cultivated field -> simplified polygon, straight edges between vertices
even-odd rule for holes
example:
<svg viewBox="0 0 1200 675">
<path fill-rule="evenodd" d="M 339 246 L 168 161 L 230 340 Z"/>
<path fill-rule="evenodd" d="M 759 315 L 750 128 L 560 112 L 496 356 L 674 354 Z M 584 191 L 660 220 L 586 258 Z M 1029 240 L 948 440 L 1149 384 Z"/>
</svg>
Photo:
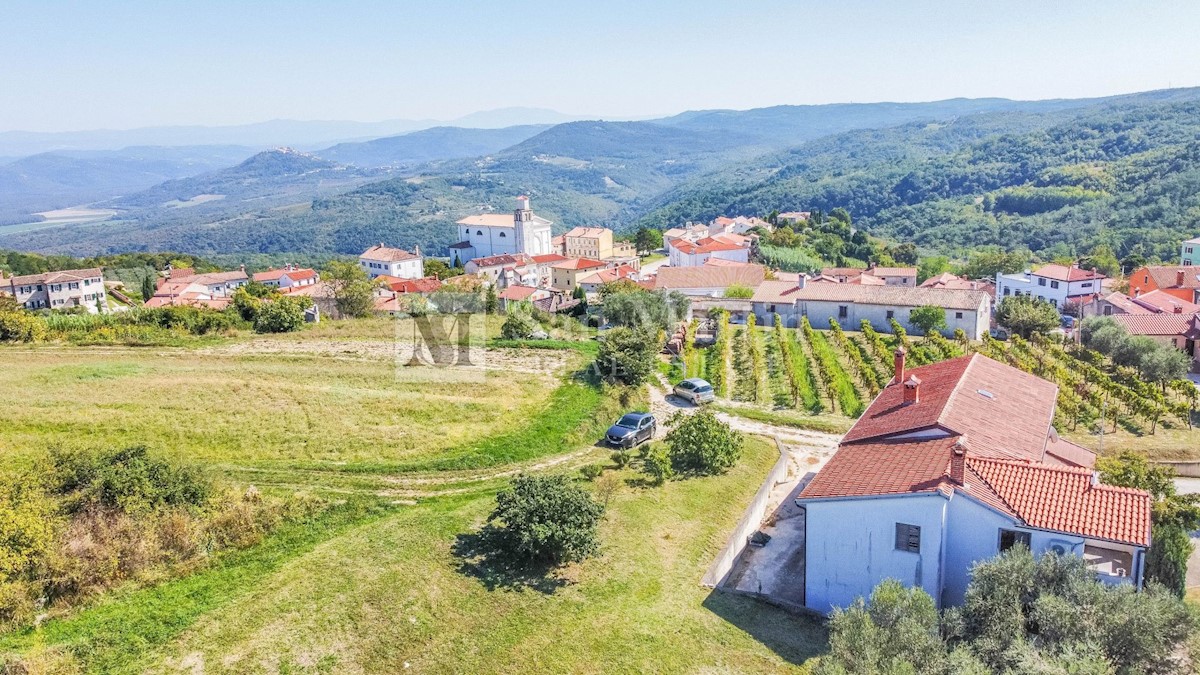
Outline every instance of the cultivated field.
<svg viewBox="0 0 1200 675">
<path fill-rule="evenodd" d="M 608 451 L 593 445 L 605 426 L 623 410 L 647 407 L 645 393 L 597 386 L 572 376 L 587 360 L 586 350 L 493 349 L 495 367 L 471 384 L 434 378 L 398 379 L 382 345 L 385 326 L 369 321 L 340 330 L 327 326 L 283 339 L 237 339 L 193 349 L 52 347 L 0 350 L 0 365 L 13 392 L 0 432 L 0 455 L 27 458 L 52 445 L 146 445 L 214 469 L 232 481 L 283 494 L 312 490 L 336 504 L 316 521 L 284 526 L 255 547 L 222 556 L 188 576 L 121 591 L 29 630 L 0 636 L 0 650 L 32 655 L 34 662 L 99 672 L 393 672 L 497 672 L 622 670 L 767 672 L 797 666 L 825 649 L 825 632 L 816 624 L 744 598 L 710 594 L 698 582 L 778 453 L 772 443 L 752 439 L 743 462 L 726 476 L 670 482 L 659 488 L 643 488 L 632 470 L 626 469 L 605 521 L 601 555 L 548 579 L 520 579 L 473 561 L 466 552 L 500 485 L 520 470 L 567 471 L 608 458 Z"/>
<path fill-rule="evenodd" d="M 1101 449 L 1100 429 L 1104 429 L 1103 452 L 1133 449 L 1157 459 L 1200 459 L 1200 433 L 1191 429 L 1197 422 L 1195 408 L 1200 392 L 1184 379 L 1160 387 L 1141 381 L 1135 370 L 1117 367 L 1090 349 L 1069 349 L 1045 339 L 973 342 L 940 336 L 910 337 L 897 324 L 893 334 L 881 334 L 866 326 L 809 326 L 806 321 L 798 329 L 719 324 L 714 346 L 686 349 L 665 372 L 673 383 L 686 376 L 708 378 L 720 397 L 740 406 L 719 403 L 728 413 L 780 417 L 780 421 L 830 432 L 844 431 L 890 379 L 894 371 L 893 354 L 898 346 L 905 345 L 910 369 L 976 351 L 1059 385 L 1056 426 L 1063 434 L 1093 450 Z"/>
</svg>

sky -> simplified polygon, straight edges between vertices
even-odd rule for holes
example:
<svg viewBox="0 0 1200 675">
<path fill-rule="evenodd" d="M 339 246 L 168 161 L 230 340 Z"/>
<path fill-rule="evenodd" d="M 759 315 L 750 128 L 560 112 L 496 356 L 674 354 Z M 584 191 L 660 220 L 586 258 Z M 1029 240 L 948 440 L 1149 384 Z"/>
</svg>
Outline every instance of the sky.
<svg viewBox="0 0 1200 675">
<path fill-rule="evenodd" d="M 643 117 L 704 108 L 749 108 L 783 104 L 933 100 L 957 97 L 1071 98 L 1200 85 L 1200 2 L 1079 0 L 989 1 L 802 0 L 558 1 L 444 0 L 421 3 L 405 1 L 145 0 L 5 0 L 0 17 L 0 130 L 56 131 L 172 125 L 230 125 L 276 119 L 331 120 L 450 119 L 477 111 L 513 106 L 543 107 L 574 115 L 608 118 Z"/>
</svg>

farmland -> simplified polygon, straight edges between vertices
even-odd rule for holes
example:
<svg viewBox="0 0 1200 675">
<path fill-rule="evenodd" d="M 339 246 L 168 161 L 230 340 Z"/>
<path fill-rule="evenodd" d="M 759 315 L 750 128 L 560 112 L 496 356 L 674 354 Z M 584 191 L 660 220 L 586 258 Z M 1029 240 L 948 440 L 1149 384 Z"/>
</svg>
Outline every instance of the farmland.
<svg viewBox="0 0 1200 675">
<path fill-rule="evenodd" d="M 373 672 L 402 670 L 405 663 L 431 672 L 522 671 L 532 663 L 557 670 L 588 670 L 601 661 L 629 670 L 690 670 L 698 663 L 722 670 L 765 672 L 796 666 L 825 650 L 825 634 L 818 624 L 742 598 L 712 594 L 697 583 L 777 454 L 774 445 L 752 438 L 742 464 L 722 477 L 671 482 L 660 488 L 640 488 L 633 469 L 625 469 L 603 526 L 602 554 L 543 581 L 529 582 L 472 567 L 458 550 L 489 512 L 495 491 L 519 470 L 567 471 L 608 458 L 594 440 L 619 412 L 645 406 L 645 392 L 597 385 L 577 374 L 590 355 L 587 343 L 563 344 L 569 349 L 488 348 L 487 365 L 465 379 L 430 368 L 408 373 L 392 357 L 396 323 L 370 320 L 323 325 L 282 337 L 229 336 L 185 348 L 45 345 L 0 350 L 6 382 L 27 395 L 10 399 L 0 431 L 0 454 L 13 466 L 35 463 L 49 448 L 148 445 L 152 452 L 198 465 L 231 486 L 253 485 L 275 496 L 320 494 L 330 506 L 310 519 L 285 524 L 253 547 L 227 553 L 178 576 L 138 581 L 74 608 L 56 608 L 41 626 L 0 635 L 0 654 L 13 651 L 48 671 L 161 672 Z"/>
<path fill-rule="evenodd" d="M 895 349 L 905 346 L 909 368 L 937 362 L 976 351 L 1059 385 L 1056 427 L 1072 440 L 1094 449 L 1100 448 L 1100 430 L 1104 431 L 1105 450 L 1136 449 L 1158 459 L 1200 459 L 1200 435 L 1192 430 L 1196 418 L 1197 387 L 1182 379 L 1159 386 L 1143 382 L 1133 370 L 1116 366 L 1096 352 L 1078 347 L 1067 348 L 1046 338 L 969 341 L 962 334 L 952 339 L 943 336 L 911 337 L 898 324 L 886 335 L 867 326 L 843 327 L 834 322 L 827 326 L 811 326 L 804 317 L 799 328 L 754 325 L 752 316 L 747 325 L 730 325 L 725 317 L 717 322 L 715 344 L 704 347 L 688 346 L 664 372 L 672 382 L 687 377 L 703 377 L 713 383 L 719 397 L 746 410 L 790 413 L 798 426 L 805 424 L 799 414 L 811 416 L 813 428 L 827 429 L 830 417 L 855 420 L 892 376 Z"/>
</svg>

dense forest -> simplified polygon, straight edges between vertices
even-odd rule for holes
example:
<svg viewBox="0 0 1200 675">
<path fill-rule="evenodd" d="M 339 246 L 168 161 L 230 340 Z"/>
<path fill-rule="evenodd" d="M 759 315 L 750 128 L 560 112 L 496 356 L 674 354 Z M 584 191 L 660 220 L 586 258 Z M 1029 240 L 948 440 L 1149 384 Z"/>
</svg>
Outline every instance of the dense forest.
<svg viewBox="0 0 1200 675">
<path fill-rule="evenodd" d="M 1027 247 L 1044 259 L 1083 254 L 1099 244 L 1109 244 L 1119 256 L 1172 259 L 1177 253 L 1179 239 L 1195 236 L 1200 228 L 1200 101 L 1141 106 L 1106 106 L 1063 121 L 1061 113 L 1028 116 L 1005 114 L 967 117 L 947 124 L 914 125 L 840 135 L 818 141 L 782 155 L 705 175 L 662 196 L 638 224 L 662 228 L 687 218 L 700 220 L 724 214 L 766 213 L 774 209 L 849 209 L 858 225 L 874 235 L 916 244 L 926 250 L 960 255 L 978 246 Z"/>
</svg>

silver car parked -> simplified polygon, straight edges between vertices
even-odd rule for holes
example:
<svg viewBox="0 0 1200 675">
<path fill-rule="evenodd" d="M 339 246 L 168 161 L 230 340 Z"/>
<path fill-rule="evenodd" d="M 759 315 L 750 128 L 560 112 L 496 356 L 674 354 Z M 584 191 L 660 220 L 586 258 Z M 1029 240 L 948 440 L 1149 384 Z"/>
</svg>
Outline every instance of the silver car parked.
<svg viewBox="0 0 1200 675">
<path fill-rule="evenodd" d="M 705 380 L 698 378 L 690 378 L 682 381 L 674 387 L 674 394 L 696 405 L 711 402 L 715 400 L 715 394 L 712 385 Z"/>
</svg>

